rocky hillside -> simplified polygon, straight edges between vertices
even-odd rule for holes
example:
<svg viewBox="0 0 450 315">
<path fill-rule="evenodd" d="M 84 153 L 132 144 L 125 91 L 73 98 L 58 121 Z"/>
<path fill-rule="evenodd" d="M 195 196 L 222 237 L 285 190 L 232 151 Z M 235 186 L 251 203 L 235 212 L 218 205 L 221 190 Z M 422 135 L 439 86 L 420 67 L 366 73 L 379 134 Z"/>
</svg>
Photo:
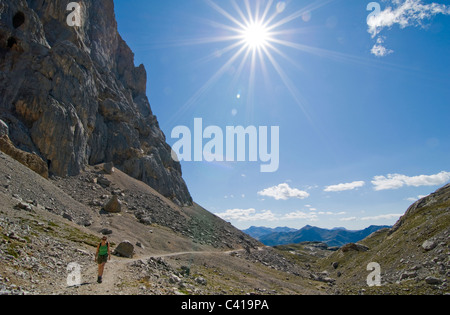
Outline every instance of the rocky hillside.
<svg viewBox="0 0 450 315">
<path fill-rule="evenodd" d="M 260 243 L 198 206 L 180 207 L 142 182 L 134 179 L 119 170 L 103 165 L 89 167 L 75 177 L 45 179 L 0 151 L 0 294 L 89 294 L 282 294 L 321 294 L 323 283 L 310 268 L 285 257 L 274 249 L 262 247 Z M 94 260 L 94 253 L 102 235 L 107 235 L 116 254 L 107 265 L 103 285 L 96 284 L 97 266 Z M 68 268 L 72 262 L 80 266 L 81 286 L 69 286 L 67 280 L 71 272 Z"/>
<path fill-rule="evenodd" d="M 330 292 L 344 294 L 356 294 L 360 293 L 373 294 L 439 294 L 450 293 L 450 183 L 434 193 L 414 203 L 392 229 L 384 229 L 374 233 L 359 243 L 348 244 L 326 258 L 318 262 L 318 268 L 323 271 L 335 281 Z M 381 286 L 368 287 L 367 278 L 372 270 L 367 271 L 367 266 L 374 261 L 381 267 Z"/>
<path fill-rule="evenodd" d="M 62 177 L 79 175 L 88 165 L 111 162 L 127 174 L 148 184 L 162 194 L 180 205 L 192 205 L 192 200 L 182 176 L 180 164 L 172 160 L 170 147 L 166 143 L 165 138 L 151 109 L 146 94 L 146 71 L 143 65 L 135 67 L 133 53 L 118 33 L 115 17 L 113 0 L 83 0 L 81 8 L 81 26 L 70 27 L 67 22 L 67 1 L 55 0 L 51 1 L 1 0 L 0 8 L 0 149 L 45 177 L 49 174 Z"/>
</svg>

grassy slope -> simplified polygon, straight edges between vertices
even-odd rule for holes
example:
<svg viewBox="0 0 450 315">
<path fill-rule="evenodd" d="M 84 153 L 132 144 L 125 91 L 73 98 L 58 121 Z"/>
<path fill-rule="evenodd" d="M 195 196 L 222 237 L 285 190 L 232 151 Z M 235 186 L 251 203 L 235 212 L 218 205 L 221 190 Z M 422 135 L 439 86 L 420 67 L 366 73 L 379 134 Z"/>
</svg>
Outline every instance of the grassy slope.
<svg viewBox="0 0 450 315">
<path fill-rule="evenodd" d="M 364 289 L 367 293 L 382 294 L 388 293 L 393 294 L 411 293 L 416 294 L 431 294 L 449 292 L 448 288 L 440 291 L 435 287 L 428 285 L 423 281 L 426 276 L 431 276 L 445 280 L 446 276 L 439 272 L 432 260 L 439 260 L 448 265 L 448 253 L 449 243 L 448 238 L 450 227 L 450 188 L 443 195 L 436 197 L 431 196 L 422 201 L 422 206 L 418 201 L 418 207 L 413 206 L 401 220 L 401 224 L 395 231 L 395 227 L 391 230 L 386 229 L 373 234 L 359 243 L 367 246 L 370 250 L 366 252 L 349 251 L 344 254 L 341 250 L 318 262 L 318 268 L 327 270 L 335 277 L 340 288 L 340 293 L 357 293 Z M 382 268 L 382 287 L 368 288 L 366 281 L 370 271 L 365 270 L 370 262 L 377 262 Z M 430 239 L 438 239 L 439 246 L 428 252 L 423 249 L 421 244 Z M 399 281 L 402 273 L 416 270 L 417 276 L 410 280 Z M 339 267 L 335 270 L 330 266 L 334 262 L 339 262 Z M 339 271 L 341 276 L 336 276 Z"/>
</svg>

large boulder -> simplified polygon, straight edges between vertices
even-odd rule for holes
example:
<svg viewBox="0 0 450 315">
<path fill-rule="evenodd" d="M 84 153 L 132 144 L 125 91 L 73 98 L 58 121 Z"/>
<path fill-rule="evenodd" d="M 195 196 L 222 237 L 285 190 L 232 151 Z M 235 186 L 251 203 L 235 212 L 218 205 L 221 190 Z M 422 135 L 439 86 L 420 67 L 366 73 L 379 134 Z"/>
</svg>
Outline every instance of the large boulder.
<svg viewBox="0 0 450 315">
<path fill-rule="evenodd" d="M 134 254 L 134 245 L 130 242 L 126 240 L 125 240 L 118 245 L 114 252 L 114 255 L 116 255 L 127 258 L 133 258 Z"/>
<path fill-rule="evenodd" d="M 111 213 L 120 213 L 122 210 L 122 202 L 117 198 L 119 197 L 115 195 L 107 202 L 103 208 L 106 212 Z"/>
<path fill-rule="evenodd" d="M 110 175 L 114 173 L 115 169 L 114 171 L 114 163 L 112 162 L 108 162 L 110 163 L 106 163 L 103 165 L 103 169 L 105 173 Z"/>
<path fill-rule="evenodd" d="M 425 251 L 429 251 L 433 249 L 437 246 L 437 243 L 433 240 L 429 240 L 425 241 L 422 245 L 422 247 Z"/>
</svg>

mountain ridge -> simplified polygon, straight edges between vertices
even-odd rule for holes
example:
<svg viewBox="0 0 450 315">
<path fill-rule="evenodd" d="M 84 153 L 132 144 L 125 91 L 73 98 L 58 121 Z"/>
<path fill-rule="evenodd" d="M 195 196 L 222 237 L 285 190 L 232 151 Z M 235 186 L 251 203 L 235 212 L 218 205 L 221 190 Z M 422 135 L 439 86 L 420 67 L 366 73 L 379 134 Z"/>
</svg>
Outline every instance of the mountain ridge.
<svg viewBox="0 0 450 315">
<path fill-rule="evenodd" d="M 287 245 L 304 242 L 309 242 L 313 241 L 318 242 L 323 242 L 330 246 L 342 246 L 349 243 L 355 243 L 363 239 L 373 233 L 381 229 L 390 228 L 390 226 L 379 226 L 373 225 L 361 230 L 356 230 L 354 231 L 341 228 L 325 229 L 307 225 L 300 230 L 290 229 L 294 231 L 290 231 L 282 230 L 290 228 L 277 228 L 273 229 L 262 227 L 258 228 L 254 227 L 243 231 L 246 233 L 260 241 L 267 246 Z"/>
</svg>

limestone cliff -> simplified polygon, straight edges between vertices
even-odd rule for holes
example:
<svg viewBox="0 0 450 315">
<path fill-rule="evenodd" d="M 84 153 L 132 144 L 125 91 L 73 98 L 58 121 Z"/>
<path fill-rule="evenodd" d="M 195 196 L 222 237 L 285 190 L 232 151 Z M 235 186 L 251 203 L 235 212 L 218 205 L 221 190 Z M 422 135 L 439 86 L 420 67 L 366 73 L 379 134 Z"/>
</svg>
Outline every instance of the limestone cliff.
<svg viewBox="0 0 450 315">
<path fill-rule="evenodd" d="M 110 162 L 130 175 L 145 182 L 162 194 L 181 204 L 192 204 L 192 200 L 182 176 L 180 164 L 172 160 L 171 151 L 152 111 L 146 95 L 146 71 L 143 65 L 135 66 L 133 53 L 118 33 L 113 0 L 84 0 L 76 2 L 80 5 L 80 26 L 69 26 L 67 5 L 72 1 L 52 0 L 0 0 L 0 120 L 6 124 L 7 135 L 17 149 L 39 156 L 48 167 L 48 173 L 60 176 L 78 175 L 84 166 Z"/>
</svg>

